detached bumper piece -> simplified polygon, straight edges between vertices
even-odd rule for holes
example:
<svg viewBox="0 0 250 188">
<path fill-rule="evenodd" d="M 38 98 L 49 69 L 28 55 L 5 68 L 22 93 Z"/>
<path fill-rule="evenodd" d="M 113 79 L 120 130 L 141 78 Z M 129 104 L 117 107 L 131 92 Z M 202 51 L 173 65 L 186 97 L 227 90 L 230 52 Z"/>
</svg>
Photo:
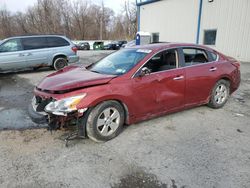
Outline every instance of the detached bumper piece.
<svg viewBox="0 0 250 188">
<path fill-rule="evenodd" d="M 70 114 L 67 115 L 69 116 L 58 116 L 51 114 L 49 114 L 48 119 L 48 130 L 52 132 L 53 130 L 55 131 L 62 128 L 69 129 L 73 128 L 74 130 L 68 134 L 64 140 L 65 140 L 65 146 L 68 147 L 69 143 L 70 140 L 81 139 L 83 139 L 87 137 L 86 130 L 86 124 L 87 118 L 85 115 L 81 116 L 80 117 L 77 111 L 76 113 Z"/>
<path fill-rule="evenodd" d="M 88 111 L 87 108 L 83 109 L 79 109 L 79 110 L 74 112 L 62 114 L 56 114 L 52 112 L 44 112 L 45 107 L 53 100 L 52 98 L 48 99 L 43 99 L 39 96 L 35 96 L 32 100 L 32 104 L 31 105 L 30 104 L 28 109 L 29 115 L 34 123 L 43 124 L 45 123 L 48 124 L 48 129 L 52 134 L 52 131 L 55 131 L 62 128 L 69 130 L 73 130 L 72 132 L 67 135 L 65 139 L 66 145 L 67 148 L 69 140 L 86 138 L 86 129 L 85 125 L 86 125 Z"/>
</svg>

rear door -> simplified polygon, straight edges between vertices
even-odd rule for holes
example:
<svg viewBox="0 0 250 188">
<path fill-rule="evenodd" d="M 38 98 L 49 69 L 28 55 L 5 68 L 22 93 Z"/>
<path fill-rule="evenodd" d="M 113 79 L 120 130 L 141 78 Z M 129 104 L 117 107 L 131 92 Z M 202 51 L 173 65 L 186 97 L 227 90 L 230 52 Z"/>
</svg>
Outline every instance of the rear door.
<svg viewBox="0 0 250 188">
<path fill-rule="evenodd" d="M 25 38 L 22 38 L 22 44 L 25 51 L 25 53 L 27 64 L 30 67 L 36 67 L 47 66 L 48 64 L 48 59 L 50 52 L 50 50 L 47 46 L 47 42 L 45 37 L 29 37 Z"/>
<path fill-rule="evenodd" d="M 26 58 L 24 54 L 23 48 L 21 44 L 20 39 L 14 38 L 16 39 L 11 39 L 1 44 L 0 49 L 0 72 L 3 71 L 13 70 L 25 68 L 27 66 L 26 63 Z"/>
<path fill-rule="evenodd" d="M 47 39 L 49 50 L 50 51 L 49 60 L 52 64 L 53 60 L 53 58 L 57 55 L 64 55 L 68 57 L 70 56 L 74 56 L 77 54 L 71 49 L 70 45 L 72 45 L 65 39 L 61 37 L 55 36 L 48 36 Z"/>
<path fill-rule="evenodd" d="M 203 103 L 208 100 L 213 87 L 215 85 L 217 77 L 218 77 L 218 71 L 217 62 L 212 60 L 207 51 L 199 48 L 183 47 L 182 50 L 183 63 L 182 66 L 184 67 L 186 76 L 186 91 L 185 102 L 187 106 L 200 103 Z"/>
</svg>

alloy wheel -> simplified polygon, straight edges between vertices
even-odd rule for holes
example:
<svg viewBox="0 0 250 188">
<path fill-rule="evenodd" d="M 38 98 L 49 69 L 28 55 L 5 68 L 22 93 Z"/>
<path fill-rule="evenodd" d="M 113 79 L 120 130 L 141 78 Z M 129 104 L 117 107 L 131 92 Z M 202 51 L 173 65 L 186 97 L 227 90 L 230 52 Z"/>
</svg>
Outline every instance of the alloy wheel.
<svg viewBox="0 0 250 188">
<path fill-rule="evenodd" d="M 215 95 L 214 99 L 217 104 L 222 104 L 227 98 L 228 94 L 227 87 L 223 84 L 219 84 L 221 85 L 218 85 L 215 91 Z"/>
<path fill-rule="evenodd" d="M 116 108 L 110 107 L 105 109 L 100 113 L 100 114 L 97 120 L 97 129 L 99 133 L 103 136 L 108 136 L 115 132 L 118 128 L 121 120 L 121 117 L 119 112 Z"/>
</svg>

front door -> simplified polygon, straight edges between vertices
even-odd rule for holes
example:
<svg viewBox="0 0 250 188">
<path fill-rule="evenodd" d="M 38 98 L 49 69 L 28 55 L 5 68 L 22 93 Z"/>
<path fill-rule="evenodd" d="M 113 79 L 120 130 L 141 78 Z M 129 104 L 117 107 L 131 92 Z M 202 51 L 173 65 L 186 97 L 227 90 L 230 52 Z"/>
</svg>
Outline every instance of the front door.
<svg viewBox="0 0 250 188">
<path fill-rule="evenodd" d="M 185 73 L 183 69 L 178 69 L 179 62 L 178 64 L 179 57 L 177 49 L 168 49 L 170 50 L 165 50 L 158 53 L 149 60 L 142 68 L 143 69 L 144 67 L 150 70 L 150 74 L 134 78 L 134 91 L 138 97 L 139 103 L 141 107 L 140 113 L 145 115 L 149 114 L 158 114 L 173 110 L 184 106 L 185 84 Z"/>
<path fill-rule="evenodd" d="M 136 108 L 134 111 L 136 112 L 136 116 L 141 116 L 150 115 L 148 116 L 155 114 L 159 108 L 159 104 L 156 99 L 157 92 L 159 88 L 159 84 L 157 75 L 153 74 L 149 74 L 142 77 L 135 77 L 133 80 L 133 93 L 134 91 L 136 97 L 135 104 Z"/>
<path fill-rule="evenodd" d="M 28 68 L 29 67 L 38 67 L 47 66 L 48 64 L 48 57 L 50 53 L 52 53 L 53 48 L 48 48 L 47 42 L 45 37 L 28 37 L 22 39 L 22 44 L 25 51 L 25 54 Z"/>
<path fill-rule="evenodd" d="M 21 44 L 20 39 L 11 39 L 1 44 L 0 49 L 0 72 L 2 72 L 12 70 L 16 70 L 21 69 L 26 67 L 26 57 L 24 54 L 24 52 Z"/>
<path fill-rule="evenodd" d="M 159 73 L 159 90 L 158 90 L 156 98 L 157 102 L 161 104 L 161 108 L 165 111 L 172 111 L 176 109 L 182 108 L 184 106 L 185 92 L 185 71 L 182 69 L 174 69 L 172 70 L 166 71 Z"/>
</svg>

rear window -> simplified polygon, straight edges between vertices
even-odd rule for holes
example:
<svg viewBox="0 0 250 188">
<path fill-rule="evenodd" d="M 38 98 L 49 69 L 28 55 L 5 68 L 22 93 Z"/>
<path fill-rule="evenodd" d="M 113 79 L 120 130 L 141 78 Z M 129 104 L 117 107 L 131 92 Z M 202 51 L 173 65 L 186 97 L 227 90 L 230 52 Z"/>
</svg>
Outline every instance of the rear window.
<svg viewBox="0 0 250 188">
<path fill-rule="evenodd" d="M 185 61 L 185 66 L 189 66 L 203 63 L 209 62 L 207 54 L 205 51 L 206 50 L 194 48 L 183 48 L 183 50 Z"/>
<path fill-rule="evenodd" d="M 23 38 L 22 41 L 23 46 L 24 50 L 28 50 L 37 49 L 46 48 L 47 46 L 46 38 L 44 37 L 29 37 L 27 38 Z"/>
<path fill-rule="evenodd" d="M 56 47 L 69 46 L 70 44 L 69 42 L 64 39 L 60 37 L 47 37 L 48 47 Z"/>
</svg>

